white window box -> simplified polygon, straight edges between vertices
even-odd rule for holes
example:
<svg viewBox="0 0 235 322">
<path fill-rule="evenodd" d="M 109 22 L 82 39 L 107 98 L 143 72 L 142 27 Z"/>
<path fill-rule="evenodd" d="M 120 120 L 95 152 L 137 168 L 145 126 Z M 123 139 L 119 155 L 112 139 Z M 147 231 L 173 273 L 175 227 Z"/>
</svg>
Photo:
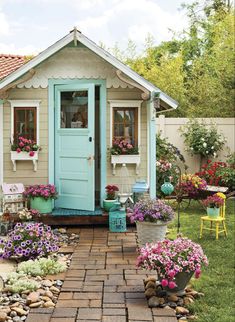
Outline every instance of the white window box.
<svg viewBox="0 0 235 322">
<path fill-rule="evenodd" d="M 140 155 L 138 154 L 135 155 L 111 155 L 111 162 L 113 169 L 112 173 L 113 173 L 114 176 L 116 173 L 115 169 L 117 164 L 123 164 L 121 165 L 130 164 L 135 164 L 136 166 L 136 174 L 139 174 L 140 159 Z"/>
<path fill-rule="evenodd" d="M 32 161 L 33 163 L 34 171 L 37 171 L 38 153 L 38 151 L 34 151 L 34 156 L 30 156 L 28 152 L 25 152 L 23 151 L 19 153 L 15 151 L 11 151 L 11 160 L 13 164 L 13 171 L 16 171 L 16 161 Z"/>
</svg>

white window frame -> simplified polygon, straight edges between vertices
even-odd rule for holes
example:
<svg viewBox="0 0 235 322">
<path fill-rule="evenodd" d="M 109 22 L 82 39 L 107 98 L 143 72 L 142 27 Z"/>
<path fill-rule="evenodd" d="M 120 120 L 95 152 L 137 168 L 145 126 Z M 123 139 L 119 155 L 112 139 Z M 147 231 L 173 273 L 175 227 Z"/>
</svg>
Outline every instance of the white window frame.
<svg viewBox="0 0 235 322">
<path fill-rule="evenodd" d="M 39 123 L 40 125 L 39 118 L 40 106 L 41 100 L 9 100 L 11 107 L 11 143 L 13 143 L 14 139 L 14 108 L 17 107 L 36 107 L 36 135 L 37 139 L 36 143 L 39 145 L 40 144 L 39 131 Z"/>
<path fill-rule="evenodd" d="M 113 108 L 129 108 L 127 107 L 134 108 L 138 108 L 138 148 L 140 151 L 141 132 L 141 105 L 143 101 L 144 100 L 109 100 L 110 108 L 110 147 L 112 146 L 113 136 Z"/>
</svg>

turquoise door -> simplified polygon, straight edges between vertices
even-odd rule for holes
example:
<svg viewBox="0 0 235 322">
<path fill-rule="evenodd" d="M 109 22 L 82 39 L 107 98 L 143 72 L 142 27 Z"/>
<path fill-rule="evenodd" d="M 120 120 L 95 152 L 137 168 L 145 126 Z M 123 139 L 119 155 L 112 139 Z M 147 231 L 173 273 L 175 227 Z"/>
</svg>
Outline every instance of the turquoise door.
<svg viewBox="0 0 235 322">
<path fill-rule="evenodd" d="M 85 84 L 83 85 L 56 85 L 55 88 L 55 183 L 58 190 L 58 198 L 55 202 L 55 207 L 74 209 L 88 210 L 93 211 L 95 206 L 95 202 L 94 153 L 94 111 L 95 105 L 94 84 Z"/>
</svg>

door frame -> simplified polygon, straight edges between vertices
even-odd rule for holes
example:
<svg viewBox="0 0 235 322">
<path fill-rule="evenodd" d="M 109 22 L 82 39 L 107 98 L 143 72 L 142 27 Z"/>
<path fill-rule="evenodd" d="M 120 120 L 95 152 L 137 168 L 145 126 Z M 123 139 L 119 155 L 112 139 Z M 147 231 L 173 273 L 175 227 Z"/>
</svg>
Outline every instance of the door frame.
<svg viewBox="0 0 235 322">
<path fill-rule="evenodd" d="M 102 206 L 102 202 L 105 197 L 105 189 L 107 177 L 107 161 L 106 126 L 106 112 L 107 108 L 106 106 L 107 102 L 106 97 L 106 81 L 101 79 L 49 79 L 48 82 L 48 180 L 50 184 L 55 184 L 55 85 L 79 85 L 91 83 L 95 85 L 100 87 L 100 125 L 99 123 L 100 131 L 100 142 L 103 142 L 100 145 L 100 165 L 101 163 L 100 172 L 100 206 Z"/>
</svg>

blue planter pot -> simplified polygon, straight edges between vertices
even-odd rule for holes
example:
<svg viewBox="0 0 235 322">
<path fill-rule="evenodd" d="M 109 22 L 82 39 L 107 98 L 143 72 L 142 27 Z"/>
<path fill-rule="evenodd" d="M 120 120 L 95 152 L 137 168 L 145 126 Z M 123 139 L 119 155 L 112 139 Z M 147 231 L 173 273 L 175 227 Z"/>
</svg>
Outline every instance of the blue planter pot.
<svg viewBox="0 0 235 322">
<path fill-rule="evenodd" d="M 219 217 L 219 211 L 220 209 L 215 207 L 213 208 L 207 208 L 207 212 L 208 216 L 212 218 L 216 218 Z"/>
</svg>

